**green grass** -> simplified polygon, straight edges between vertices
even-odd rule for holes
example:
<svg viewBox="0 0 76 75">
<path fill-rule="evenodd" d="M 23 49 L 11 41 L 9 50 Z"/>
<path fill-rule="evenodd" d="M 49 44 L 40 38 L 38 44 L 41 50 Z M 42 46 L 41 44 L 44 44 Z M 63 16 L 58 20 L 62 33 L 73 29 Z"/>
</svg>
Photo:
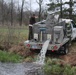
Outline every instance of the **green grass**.
<svg viewBox="0 0 76 75">
<path fill-rule="evenodd" d="M 22 61 L 23 57 L 20 56 L 16 54 L 10 53 L 5 51 L 1 51 L 0 49 L 0 61 L 3 62 L 8 62 L 17 63 Z"/>
</svg>

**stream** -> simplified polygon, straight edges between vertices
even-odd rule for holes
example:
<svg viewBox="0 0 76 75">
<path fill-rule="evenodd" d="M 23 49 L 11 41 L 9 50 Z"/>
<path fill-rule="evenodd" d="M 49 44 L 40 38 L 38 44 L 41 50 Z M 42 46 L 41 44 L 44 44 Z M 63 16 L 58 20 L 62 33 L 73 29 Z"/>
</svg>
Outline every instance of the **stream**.
<svg viewBox="0 0 76 75">
<path fill-rule="evenodd" d="M 27 63 L 20 63 L 16 64 L 10 63 L 1 63 L 0 61 L 0 75 L 43 75 L 41 71 L 41 66 L 37 65 L 39 64 Z"/>
</svg>

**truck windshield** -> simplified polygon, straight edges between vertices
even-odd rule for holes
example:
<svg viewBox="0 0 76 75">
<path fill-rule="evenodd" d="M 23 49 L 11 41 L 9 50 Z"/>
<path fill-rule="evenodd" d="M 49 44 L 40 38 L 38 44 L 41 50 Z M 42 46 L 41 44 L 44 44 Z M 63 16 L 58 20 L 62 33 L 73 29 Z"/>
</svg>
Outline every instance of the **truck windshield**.
<svg viewBox="0 0 76 75">
<path fill-rule="evenodd" d="M 74 21 L 71 21 L 72 24 L 75 29 L 76 27 L 76 25 Z"/>
</svg>

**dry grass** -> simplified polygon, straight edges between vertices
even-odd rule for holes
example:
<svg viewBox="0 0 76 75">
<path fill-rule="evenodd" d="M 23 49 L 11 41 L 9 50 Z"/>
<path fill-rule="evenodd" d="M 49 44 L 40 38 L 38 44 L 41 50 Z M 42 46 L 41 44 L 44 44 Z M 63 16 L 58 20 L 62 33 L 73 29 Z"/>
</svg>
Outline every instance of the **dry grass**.
<svg viewBox="0 0 76 75">
<path fill-rule="evenodd" d="M 25 40 L 26 38 L 27 40 L 28 34 L 28 27 L 24 26 L 26 27 L 8 27 L 10 28 L 6 27 L 0 27 L 0 42 L 5 42 L 5 41 L 13 43 L 17 43 Z"/>
<path fill-rule="evenodd" d="M 69 49 L 70 49 L 69 53 L 67 55 L 61 56 L 59 57 L 65 61 L 65 64 L 69 64 L 73 66 L 76 66 L 76 43 L 74 42 L 73 42 Z"/>
<path fill-rule="evenodd" d="M 0 49 L 5 49 L 3 48 L 7 49 L 9 49 L 5 47 L 10 47 L 8 46 L 15 44 L 13 45 L 18 45 L 18 43 L 23 42 L 26 40 L 27 40 L 28 36 L 28 27 L 27 26 L 19 27 L 6 27 L 0 26 Z"/>
</svg>

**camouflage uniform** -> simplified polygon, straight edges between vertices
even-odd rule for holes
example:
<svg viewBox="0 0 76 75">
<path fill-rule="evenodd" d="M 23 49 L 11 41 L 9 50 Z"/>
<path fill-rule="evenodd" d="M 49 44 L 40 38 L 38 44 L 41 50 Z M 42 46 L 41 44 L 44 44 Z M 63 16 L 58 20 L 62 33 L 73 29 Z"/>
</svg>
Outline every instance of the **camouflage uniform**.
<svg viewBox="0 0 76 75">
<path fill-rule="evenodd" d="M 35 16 L 34 14 L 30 19 L 29 26 L 29 39 L 28 37 L 29 40 L 33 39 L 33 24 L 36 23 Z"/>
</svg>

